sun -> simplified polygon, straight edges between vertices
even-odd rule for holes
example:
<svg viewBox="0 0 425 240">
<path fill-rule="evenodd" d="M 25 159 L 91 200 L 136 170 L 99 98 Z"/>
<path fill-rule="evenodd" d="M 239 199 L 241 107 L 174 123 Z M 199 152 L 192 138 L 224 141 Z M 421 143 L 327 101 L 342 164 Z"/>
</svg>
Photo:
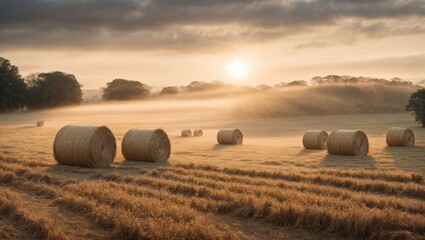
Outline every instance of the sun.
<svg viewBox="0 0 425 240">
<path fill-rule="evenodd" d="M 240 59 L 237 59 L 233 61 L 228 65 L 228 74 L 233 78 L 240 80 L 246 77 L 249 73 L 249 67 L 247 64 L 247 63 Z"/>
</svg>

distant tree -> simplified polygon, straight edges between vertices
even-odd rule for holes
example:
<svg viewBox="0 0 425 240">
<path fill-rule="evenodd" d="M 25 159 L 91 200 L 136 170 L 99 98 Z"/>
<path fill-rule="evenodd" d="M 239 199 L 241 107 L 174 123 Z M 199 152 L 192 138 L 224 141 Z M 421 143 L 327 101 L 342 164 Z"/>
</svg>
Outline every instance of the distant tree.
<svg viewBox="0 0 425 240">
<path fill-rule="evenodd" d="M 105 100 L 133 100 L 146 98 L 152 95 L 151 94 L 150 87 L 138 81 L 121 79 L 116 79 L 111 82 L 107 82 L 107 86 L 104 90 L 102 98 Z"/>
<path fill-rule="evenodd" d="M 329 75 L 323 78 L 323 82 L 329 84 L 336 84 L 341 83 L 341 76 L 337 75 Z"/>
<path fill-rule="evenodd" d="M 423 128 L 424 126 L 425 128 L 425 89 L 419 89 L 411 95 L 411 96 L 406 107 L 406 110 L 412 113 L 415 117 L 415 121 L 421 123 Z"/>
<path fill-rule="evenodd" d="M 295 86 L 307 86 L 307 82 L 303 80 L 294 80 L 296 81 L 289 82 L 286 86 L 290 87 Z"/>
<path fill-rule="evenodd" d="M 367 83 L 372 84 L 384 84 L 388 83 L 388 81 L 384 79 L 378 78 L 369 78 L 368 80 L 367 78 Z"/>
<path fill-rule="evenodd" d="M 0 57 L 0 112 L 12 111 L 20 108 L 22 111 L 26 102 L 26 85 L 19 73 L 18 67 L 10 64 L 10 61 L 4 58 Z"/>
<path fill-rule="evenodd" d="M 186 91 L 190 92 L 207 91 L 212 90 L 216 90 L 222 88 L 229 87 L 227 84 L 219 81 L 214 81 L 210 83 L 195 81 L 194 81 L 185 87 Z"/>
<path fill-rule="evenodd" d="M 257 89 L 261 91 L 268 90 L 272 88 L 272 87 L 266 84 L 260 84 L 256 86 L 256 90 Z"/>
<path fill-rule="evenodd" d="M 279 83 L 274 85 L 275 88 L 282 88 L 287 86 L 287 83 L 285 82 L 281 82 Z"/>
<path fill-rule="evenodd" d="M 313 77 L 310 81 L 313 86 L 315 86 L 319 85 L 323 83 L 323 81 L 322 77 L 318 76 L 314 76 L 316 77 Z"/>
<path fill-rule="evenodd" d="M 164 87 L 159 94 L 162 95 L 168 95 L 175 94 L 179 93 L 179 91 L 177 87 L 172 87 L 173 86 L 169 87 Z"/>
<path fill-rule="evenodd" d="M 387 84 L 391 85 L 402 86 L 414 86 L 414 84 L 410 81 L 405 81 L 400 78 L 396 77 L 395 77 L 390 80 L 392 81 L 388 81 Z"/>
<path fill-rule="evenodd" d="M 65 73 L 63 72 L 57 71 L 55 72 L 33 74 L 27 77 L 27 82 L 29 87 L 28 91 L 29 95 L 29 99 L 28 106 L 31 108 L 48 108 L 55 107 L 78 104 L 82 103 L 82 93 L 81 86 L 74 75 Z"/>
<path fill-rule="evenodd" d="M 348 83 L 351 84 L 358 84 L 360 81 L 360 79 L 356 77 L 349 77 L 348 79 Z"/>
</svg>

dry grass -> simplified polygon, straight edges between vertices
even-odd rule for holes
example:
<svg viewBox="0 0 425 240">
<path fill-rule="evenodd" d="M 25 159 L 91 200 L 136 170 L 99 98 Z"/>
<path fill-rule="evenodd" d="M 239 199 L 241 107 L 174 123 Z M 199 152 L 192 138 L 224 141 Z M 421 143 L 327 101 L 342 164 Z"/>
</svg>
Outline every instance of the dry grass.
<svg viewBox="0 0 425 240">
<path fill-rule="evenodd" d="M 299 239 L 312 236 L 327 238 L 382 239 L 423 239 L 425 228 L 424 175 L 415 173 L 376 171 L 331 170 L 278 172 L 224 168 L 210 165 L 180 164 L 175 166 L 161 167 L 138 176 L 125 176 L 117 173 L 85 172 L 88 178 L 82 181 L 62 180 L 50 175 L 46 167 L 27 167 L 27 162 L 15 159 L 3 158 L 0 167 L 0 185 L 8 187 L 0 195 L 0 211 L 11 222 L 25 226 L 20 230 L 40 238 L 49 239 L 76 239 L 76 236 L 63 234 L 67 229 L 67 223 L 59 227 L 42 213 L 35 215 L 34 210 L 21 203 L 19 193 L 37 196 L 59 209 L 64 208 L 83 219 L 96 225 L 98 230 L 86 229 L 88 231 L 107 231 L 113 239 L 246 239 L 257 238 L 241 226 L 232 223 L 248 221 L 255 222 L 258 228 L 270 228 L 268 224 L 276 226 L 275 231 L 290 232 L 300 230 L 306 231 Z M 271 235 L 262 237 L 276 237 L 272 230 Z"/>
<path fill-rule="evenodd" d="M 100 105 L 5 115 L 0 118 L 0 156 L 0 185 L 11 197 L 2 197 L 5 209 L 13 209 L 7 214 L 0 214 L 0 238 L 37 239 L 52 236 L 65 236 L 69 239 L 308 239 L 421 239 L 425 234 L 425 198 L 424 129 L 416 128 L 409 114 L 303 117 L 274 119 L 238 119 L 227 116 L 238 102 L 234 99 L 223 100 L 175 101 Z M 94 169 L 57 165 L 52 156 L 52 143 L 58 129 L 71 122 L 77 124 L 107 124 L 120 143 L 128 129 L 141 127 L 151 129 L 163 127 L 172 143 L 171 156 L 167 163 L 125 161 L 118 144 L 115 162 L 107 169 Z M 370 139 L 370 151 L 368 157 L 330 156 L 325 151 L 307 150 L 302 147 L 302 136 L 306 129 L 324 129 L 328 131 L 336 129 L 363 129 Z M 386 146 L 385 135 L 390 126 L 402 126 L 414 129 L 418 143 L 412 148 L 390 148 Z M 217 144 L 217 129 L 239 126 L 244 134 L 244 145 L 226 146 Z M 189 125 L 205 130 L 202 138 L 181 138 L 180 131 Z M 285 104 L 288 110 L 277 102 L 264 111 L 281 110 L 288 114 L 295 105 Z M 44 119 L 50 123 L 42 128 L 34 127 L 35 119 Z M 19 227 L 22 222 L 30 228 Z M 384 98 L 381 103 L 388 103 Z M 13 196 L 19 201 L 12 201 Z"/>
<path fill-rule="evenodd" d="M 16 233 L 15 229 L 14 229 L 9 226 L 4 226 L 0 225 L 0 239 L 9 240 L 13 239 L 17 239 L 18 238 L 18 234 Z"/>
<path fill-rule="evenodd" d="M 0 212 L 2 216 L 7 218 L 11 220 L 15 225 L 19 226 L 24 231 L 38 238 L 45 239 L 53 239 L 62 240 L 70 239 L 61 231 L 60 227 L 54 224 L 51 219 L 45 218 L 33 211 L 30 211 L 22 205 L 20 200 L 16 193 L 3 189 L 0 193 Z"/>
<path fill-rule="evenodd" d="M 207 171 L 222 172 L 231 175 L 236 175 L 267 178 L 276 179 L 280 179 L 295 182 L 299 182 L 338 187 L 339 188 L 348 189 L 354 191 L 371 192 L 381 194 L 387 194 L 404 195 L 408 197 L 414 197 L 422 199 L 425 199 L 425 185 L 409 182 L 405 183 L 391 182 L 383 180 L 377 180 L 376 178 L 373 180 L 368 179 L 327 175 L 323 175 L 319 173 L 306 174 L 305 172 L 292 171 L 294 172 L 279 172 L 238 169 L 220 168 L 215 166 L 205 165 L 200 165 L 188 164 L 190 165 L 179 164 L 180 167 L 191 169 L 199 169 Z M 419 180 L 423 178 L 423 174 L 413 174 L 411 175 L 419 176 Z"/>
<path fill-rule="evenodd" d="M 50 181 L 40 181 L 35 177 L 27 178 L 28 175 L 34 176 L 43 175 L 39 172 L 20 167 L 12 165 L 5 164 L 1 165 L 0 177 L 1 183 L 8 184 L 16 189 L 41 196 L 53 200 L 53 204 L 63 206 L 70 210 L 81 214 L 97 223 L 102 228 L 107 229 L 113 232 L 113 239 L 168 239 L 172 238 L 191 239 L 241 239 L 248 238 L 235 231 L 224 231 L 226 226 L 219 226 L 207 217 L 188 207 L 183 207 L 179 205 L 159 199 L 140 196 L 131 196 L 122 191 L 110 191 L 104 188 L 99 188 L 102 183 L 69 183 L 59 184 L 58 180 L 50 177 Z M 2 213 L 6 214 L 11 205 L 11 201 L 5 203 L 1 201 Z M 51 234 L 46 230 L 36 235 L 43 238 Z M 21 174 L 23 168 L 27 170 L 25 174 Z"/>
</svg>

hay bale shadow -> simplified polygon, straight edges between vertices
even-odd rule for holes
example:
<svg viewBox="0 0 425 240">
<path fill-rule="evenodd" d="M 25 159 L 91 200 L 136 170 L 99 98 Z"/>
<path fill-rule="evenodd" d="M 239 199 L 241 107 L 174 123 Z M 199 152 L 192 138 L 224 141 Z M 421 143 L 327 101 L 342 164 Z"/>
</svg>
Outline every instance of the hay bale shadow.
<svg viewBox="0 0 425 240">
<path fill-rule="evenodd" d="M 300 156 L 305 155 L 309 155 L 314 153 L 321 152 L 325 151 L 327 149 L 303 149 L 297 154 Z"/>
<path fill-rule="evenodd" d="M 407 171 L 425 172 L 425 160 L 423 156 L 425 156 L 425 146 L 402 147 L 392 147 L 386 146 L 388 147 L 383 148 L 383 152 L 390 155 L 393 160 L 394 165 L 399 169 Z"/>
<path fill-rule="evenodd" d="M 101 171 L 103 172 L 104 171 L 109 173 L 113 171 L 111 167 L 103 168 L 87 168 L 83 167 L 75 166 L 60 164 L 59 163 L 51 166 L 46 169 L 47 173 L 52 176 L 59 180 L 63 180 L 67 182 L 71 181 L 74 182 L 78 182 L 83 181 L 89 179 L 92 175 L 97 173 Z"/>
<path fill-rule="evenodd" d="M 162 162 L 149 162 L 137 161 L 125 160 L 118 164 L 116 165 L 123 166 L 140 167 L 148 167 L 146 168 L 155 167 L 165 167 L 172 166 L 168 161 Z"/>
<path fill-rule="evenodd" d="M 221 144 L 215 144 L 212 149 L 215 150 L 220 150 L 225 149 L 231 147 L 235 147 L 235 145 Z"/>
<path fill-rule="evenodd" d="M 425 146 L 417 146 L 407 147 L 389 146 L 385 146 L 383 150 L 384 152 L 389 154 L 395 157 L 406 156 L 406 153 L 409 154 L 407 152 L 416 153 L 425 153 Z"/>
<path fill-rule="evenodd" d="M 67 181 L 77 182 L 96 179 L 94 176 L 101 174 L 115 174 L 123 177 L 128 176 L 139 176 L 148 172 L 150 172 L 162 167 L 173 166 L 168 162 L 156 163 L 132 161 L 125 160 L 121 162 L 114 162 L 111 166 L 102 168 L 87 168 L 83 167 L 60 164 L 52 165 L 45 171 L 57 179 Z"/>
<path fill-rule="evenodd" d="M 375 160 L 372 156 L 367 155 L 362 157 L 358 156 L 333 155 L 327 154 L 323 159 L 322 164 L 321 162 L 321 167 L 328 168 L 332 168 L 353 169 L 376 169 Z"/>
</svg>

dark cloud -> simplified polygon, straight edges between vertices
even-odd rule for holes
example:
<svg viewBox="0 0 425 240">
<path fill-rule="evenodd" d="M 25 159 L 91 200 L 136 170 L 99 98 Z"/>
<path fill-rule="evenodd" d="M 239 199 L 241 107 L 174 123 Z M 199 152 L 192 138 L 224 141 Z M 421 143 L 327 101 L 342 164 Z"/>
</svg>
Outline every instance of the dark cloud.
<svg viewBox="0 0 425 240">
<path fill-rule="evenodd" d="M 420 21 L 416 18 L 411 19 L 404 19 L 403 21 L 397 20 L 359 20 L 359 19 L 342 22 L 340 22 L 339 26 L 333 28 L 333 36 L 328 35 L 326 39 L 315 39 L 305 40 L 295 45 L 295 49 L 321 48 L 339 45 L 351 45 L 360 39 L 376 39 L 389 37 L 417 35 L 425 34 L 425 20 Z"/>
<path fill-rule="evenodd" d="M 316 48 L 320 48 L 327 47 L 335 45 L 338 45 L 338 43 L 333 41 L 309 41 L 311 42 L 306 42 L 299 44 L 294 47 L 296 49 L 301 49 Z"/>
<path fill-rule="evenodd" d="M 364 35 L 368 37 L 375 38 L 380 38 L 392 36 L 401 36 L 408 35 L 425 34 L 425 27 L 424 22 L 418 22 L 414 20 L 413 21 L 399 22 L 400 21 L 394 22 L 379 22 L 371 23 L 357 22 L 351 25 L 348 29 L 354 34 L 356 33 Z"/>
<path fill-rule="evenodd" d="M 1 48 L 10 47 L 44 47 L 50 44 L 62 47 L 77 48 L 87 46 L 115 48 L 127 44 L 140 48 L 170 47 L 174 45 L 178 48 L 191 45 L 226 44 L 233 41 L 244 39 L 250 41 L 271 39 L 308 30 L 316 26 L 337 26 L 342 19 L 357 19 L 357 21 L 385 21 L 389 19 L 396 19 L 401 22 L 415 18 L 419 26 L 424 24 L 425 12 L 425 0 L 376 0 L 372 1 L 364 0 L 241 0 L 77 0 L 1 0 L 0 5 L 0 34 Z M 389 31 L 393 34 L 405 31 L 401 29 L 394 31 L 378 24 L 370 27 L 372 33 L 374 28 L 381 32 Z M 226 28 L 226 35 L 219 31 L 220 27 Z M 363 25 L 358 31 L 368 31 Z"/>
<path fill-rule="evenodd" d="M 286 34 L 290 34 L 294 30 L 282 29 L 269 30 L 242 28 L 235 26 L 230 26 L 226 27 L 206 27 L 201 29 L 195 29 L 192 27 L 176 27 L 172 29 L 164 31 L 150 31 L 128 32 L 124 34 L 118 34 L 108 31 L 104 31 L 100 29 L 89 30 L 85 29 L 71 31 L 63 30 L 44 30 L 41 35 L 39 30 L 6 30 L 0 31 L 0 49 L 62 49 L 87 51 L 94 50 L 143 50 L 150 49 L 172 51 L 207 51 L 212 52 L 219 51 L 225 48 L 231 48 L 236 44 L 247 44 L 253 42 L 264 42 L 275 39 Z"/>
<path fill-rule="evenodd" d="M 342 17 L 357 17 L 370 19 L 377 18 L 389 18 L 411 16 L 425 16 L 425 4 L 423 0 L 395 0 L 391 1 L 381 0 L 368 1 L 362 0 L 318 0 L 314 1 L 294 0 L 283 1 L 273 0 L 236 0 L 230 1 L 220 0 L 89 0 L 1 0 L 0 5 L 0 28 L 5 29 L 18 27 L 23 28 L 29 28 L 46 27 L 63 29 L 86 28 L 102 28 L 118 30 L 142 30 L 179 25 L 193 25 L 237 23 L 247 25 L 261 27 L 328 23 Z"/>
</svg>

